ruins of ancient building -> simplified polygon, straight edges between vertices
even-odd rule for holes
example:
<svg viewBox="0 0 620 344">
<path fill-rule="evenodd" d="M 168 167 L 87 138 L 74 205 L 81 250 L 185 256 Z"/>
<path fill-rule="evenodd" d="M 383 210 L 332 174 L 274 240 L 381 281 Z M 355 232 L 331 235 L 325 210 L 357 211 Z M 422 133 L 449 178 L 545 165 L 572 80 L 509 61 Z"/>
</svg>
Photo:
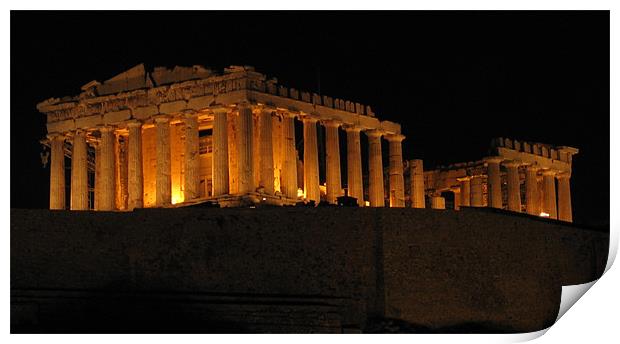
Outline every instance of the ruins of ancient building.
<svg viewBox="0 0 620 344">
<path fill-rule="evenodd" d="M 446 209 L 446 199 L 441 195 L 452 194 L 452 208 L 457 210 L 461 206 L 484 207 L 485 206 L 519 212 L 572 222 L 572 213 L 570 183 L 573 156 L 579 152 L 577 148 L 519 141 L 500 137 L 492 142 L 491 155 L 481 160 L 454 164 L 423 172 L 423 177 L 424 192 L 417 188 L 417 198 L 428 196 L 432 208 Z"/>
<path fill-rule="evenodd" d="M 499 139 L 494 142 L 492 155 L 482 160 L 451 165 L 424 172 L 422 159 L 403 162 L 401 128 L 399 124 L 378 119 L 369 106 L 285 87 L 248 66 L 232 66 L 219 73 L 201 66 L 165 68 L 157 66 L 151 73 L 139 65 L 102 83 L 92 81 L 83 86 L 79 96 L 47 99 L 36 107 L 47 116 L 48 139 L 41 141 L 51 149 L 50 209 L 66 209 L 77 210 L 131 210 L 136 208 L 184 206 L 209 201 L 224 207 L 258 204 L 289 205 L 305 202 L 336 204 L 339 197 L 345 194 L 356 199 L 359 206 L 384 207 L 447 208 L 445 193 L 452 194 L 448 208 L 458 210 L 460 206 L 482 207 L 487 206 L 572 222 L 570 183 L 573 155 L 578 153 L 577 148 Z M 368 176 L 362 175 L 362 158 L 361 131 L 368 137 Z M 319 144 L 325 147 L 325 184 L 319 182 Z M 296 147 L 295 122 L 303 124 L 303 147 Z M 389 142 L 389 167 L 382 164 L 382 138 Z M 346 152 L 340 150 L 339 135 L 340 130 L 346 131 Z M 319 142 L 318 125 L 324 127 L 326 142 Z M 70 176 L 65 176 L 65 157 L 70 158 Z M 346 171 L 341 171 L 341 159 L 346 161 Z M 404 175 L 409 175 L 406 191 Z"/>
<path fill-rule="evenodd" d="M 148 73 L 142 64 L 101 83 L 94 80 L 84 85 L 78 96 L 49 99 L 38 104 L 37 109 L 46 115 L 48 136 L 44 142 L 51 150 L 50 209 L 66 209 L 68 200 L 70 210 L 128 210 L 144 207 L 162 207 L 186 205 L 209 201 L 226 207 L 262 203 L 280 205 L 291 205 L 301 201 L 318 203 L 322 200 L 334 204 L 345 193 L 341 184 L 340 159 L 346 154 L 348 195 L 355 198 L 360 206 L 383 207 L 387 197 L 391 207 L 405 207 L 401 128 L 399 124 L 379 120 L 369 106 L 285 87 L 250 67 L 231 66 L 220 73 L 200 66 L 168 68 L 158 67 Z M 364 199 L 360 132 L 368 136 L 369 161 L 368 200 Z M 326 185 L 319 184 L 319 154 L 317 138 L 317 125 L 325 127 Z M 299 161 L 295 135 L 295 121 L 303 122 L 303 163 Z M 383 175 L 381 139 L 389 141 L 389 177 Z M 340 152 L 338 136 L 340 130 L 346 131 L 347 152 Z M 65 156 L 70 158 L 70 187 L 65 186 Z M 384 177 L 389 178 L 389 191 L 384 190 Z"/>
</svg>

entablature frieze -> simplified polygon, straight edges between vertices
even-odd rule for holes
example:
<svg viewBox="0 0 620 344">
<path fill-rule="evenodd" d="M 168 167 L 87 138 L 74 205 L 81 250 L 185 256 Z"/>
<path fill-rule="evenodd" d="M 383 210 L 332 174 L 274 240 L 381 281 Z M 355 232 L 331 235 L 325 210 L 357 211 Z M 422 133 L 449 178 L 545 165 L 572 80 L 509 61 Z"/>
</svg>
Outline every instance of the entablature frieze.
<svg viewBox="0 0 620 344">
<path fill-rule="evenodd" d="M 95 125 L 120 123 L 132 119 L 145 120 L 160 114 L 172 114 L 190 110 L 203 112 L 213 105 L 230 106 L 243 102 L 248 102 L 254 105 L 264 105 L 292 112 L 298 117 L 305 112 L 323 120 L 336 120 L 346 124 L 360 126 L 363 130 L 380 129 L 388 133 L 399 134 L 401 129 L 399 124 L 387 121 L 379 121 L 370 108 L 359 103 L 323 96 L 278 85 L 272 80 L 266 80 L 262 74 L 248 71 L 210 77 L 205 79 L 191 80 L 145 89 L 132 90 L 104 96 L 80 97 L 47 100 L 37 105 L 38 110 L 47 115 L 48 132 L 62 132 Z"/>
</svg>

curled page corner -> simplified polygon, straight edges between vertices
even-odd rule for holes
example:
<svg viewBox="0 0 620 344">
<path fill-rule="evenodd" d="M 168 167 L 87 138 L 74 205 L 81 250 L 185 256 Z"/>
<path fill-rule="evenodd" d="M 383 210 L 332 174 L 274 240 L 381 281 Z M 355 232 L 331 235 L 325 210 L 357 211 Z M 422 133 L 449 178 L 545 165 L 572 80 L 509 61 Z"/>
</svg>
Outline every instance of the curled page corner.
<svg viewBox="0 0 620 344">
<path fill-rule="evenodd" d="M 557 322 L 587 291 L 595 284 L 598 279 L 593 281 L 582 284 L 576 285 L 562 286 L 562 290 L 560 308 L 555 322 Z"/>
</svg>

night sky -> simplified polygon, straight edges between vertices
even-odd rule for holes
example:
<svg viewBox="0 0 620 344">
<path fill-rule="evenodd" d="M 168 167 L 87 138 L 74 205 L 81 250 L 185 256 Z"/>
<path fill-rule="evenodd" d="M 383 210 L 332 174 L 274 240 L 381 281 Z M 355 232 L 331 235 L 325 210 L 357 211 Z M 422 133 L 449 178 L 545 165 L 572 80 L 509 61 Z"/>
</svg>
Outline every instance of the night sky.
<svg viewBox="0 0 620 344">
<path fill-rule="evenodd" d="M 11 19 L 11 208 L 47 208 L 49 201 L 49 167 L 43 170 L 39 154 L 42 150 L 39 140 L 45 136 L 45 117 L 35 109 L 37 103 L 48 98 L 79 94 L 81 86 L 94 79 L 103 81 L 140 63 L 151 69 L 155 66 L 200 65 L 216 69 L 232 65 L 250 65 L 287 86 L 371 105 L 379 118 L 400 123 L 407 138 L 403 143 L 404 159 L 422 158 L 427 169 L 437 164 L 473 160 L 484 156 L 493 137 L 504 137 L 577 147 L 581 152 L 574 158 L 572 185 L 574 222 L 596 226 L 607 226 L 609 222 L 609 83 L 609 12 L 250 12 L 110 12 L 13 12 Z"/>
</svg>

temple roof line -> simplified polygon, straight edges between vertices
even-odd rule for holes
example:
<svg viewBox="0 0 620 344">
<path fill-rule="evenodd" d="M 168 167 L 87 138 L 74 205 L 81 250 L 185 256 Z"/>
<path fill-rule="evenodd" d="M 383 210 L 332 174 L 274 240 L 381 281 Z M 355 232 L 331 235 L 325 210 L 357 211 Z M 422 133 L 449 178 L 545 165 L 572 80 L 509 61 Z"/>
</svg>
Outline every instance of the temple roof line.
<svg viewBox="0 0 620 344">
<path fill-rule="evenodd" d="M 156 67 L 150 72 L 146 71 L 144 64 L 140 64 L 107 80 L 102 83 L 96 80 L 91 81 L 81 87 L 82 92 L 76 96 L 67 96 L 60 98 L 50 98 L 38 104 L 37 109 L 42 112 L 47 112 L 55 110 L 55 105 L 65 109 L 84 100 L 91 102 L 106 96 L 121 96 L 133 91 L 154 89 L 159 87 L 168 86 L 172 87 L 185 82 L 195 80 L 203 80 L 241 73 L 248 74 L 255 81 L 255 85 L 249 85 L 251 89 L 270 94 L 292 99 L 367 116 L 376 117 L 370 106 L 359 103 L 291 88 L 278 84 L 276 78 L 268 78 L 263 74 L 259 73 L 251 66 L 230 66 L 219 72 L 197 65 L 190 67 L 176 66 L 171 69 L 164 67 Z"/>
</svg>

